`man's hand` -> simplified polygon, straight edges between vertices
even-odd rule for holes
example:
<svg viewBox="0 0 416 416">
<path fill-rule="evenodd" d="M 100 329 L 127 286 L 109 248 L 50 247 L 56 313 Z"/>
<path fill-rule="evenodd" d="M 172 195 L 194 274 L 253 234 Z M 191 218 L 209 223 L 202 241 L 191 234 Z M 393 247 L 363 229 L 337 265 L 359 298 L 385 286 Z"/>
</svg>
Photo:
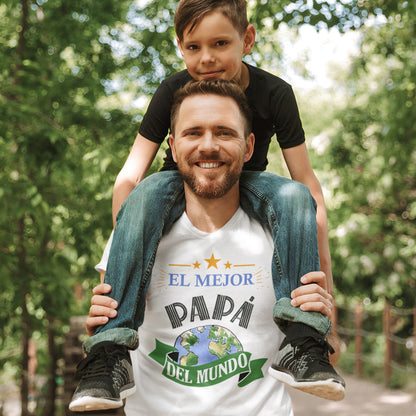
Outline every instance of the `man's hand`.
<svg viewBox="0 0 416 416">
<path fill-rule="evenodd" d="M 292 291 L 291 296 L 292 300 L 291 302 L 292 306 L 299 307 L 303 311 L 314 311 L 319 312 L 327 316 L 331 320 L 334 301 L 333 297 L 327 292 L 327 284 L 325 272 L 318 271 L 320 272 L 312 272 L 308 273 L 300 278 L 303 285 Z"/>
<path fill-rule="evenodd" d="M 334 298 L 327 291 L 327 281 L 325 273 L 321 272 L 311 272 L 301 277 L 303 285 L 295 289 L 291 294 L 292 301 L 291 302 L 292 306 L 299 307 L 304 311 L 315 311 L 320 312 L 325 315 L 331 320 L 334 306 Z M 336 352 L 330 355 L 330 361 L 332 365 L 335 365 L 338 360 L 340 353 L 340 339 L 333 325 L 331 332 L 326 339 Z"/>
<path fill-rule="evenodd" d="M 102 283 L 93 288 L 93 295 L 91 301 L 91 305 L 88 317 L 86 323 L 86 328 L 88 335 L 92 336 L 94 333 L 97 326 L 105 324 L 109 321 L 110 318 L 113 318 L 118 315 L 116 309 L 118 306 L 117 302 L 111 298 L 103 295 L 111 292 L 111 286 L 107 284 Z"/>
</svg>

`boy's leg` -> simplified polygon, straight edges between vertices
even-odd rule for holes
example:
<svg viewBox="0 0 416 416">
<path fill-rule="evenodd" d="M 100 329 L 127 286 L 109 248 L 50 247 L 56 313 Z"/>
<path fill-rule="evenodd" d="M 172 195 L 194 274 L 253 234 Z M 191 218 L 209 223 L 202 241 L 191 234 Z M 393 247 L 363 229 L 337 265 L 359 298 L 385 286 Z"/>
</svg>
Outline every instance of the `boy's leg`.
<svg viewBox="0 0 416 416">
<path fill-rule="evenodd" d="M 118 215 L 104 281 L 112 286 L 111 295 L 119 304 L 117 317 L 97 329 L 95 335 L 86 340 L 82 346 L 87 356 L 79 365 L 81 379 L 70 405 L 70 409 L 76 411 L 98 410 L 121 407 L 123 399 L 135 391 L 130 358 L 128 350 L 137 348 L 138 344 L 137 328 L 142 324 L 144 317 L 146 293 L 150 280 L 156 252 L 162 235 L 167 232 L 184 211 L 183 182 L 179 173 L 174 170 L 151 175 L 139 184 L 124 203 Z"/>
<path fill-rule="evenodd" d="M 84 352 L 88 352 L 97 342 L 112 341 L 132 349 L 137 348 L 137 328 L 142 324 L 144 316 L 146 293 L 150 280 L 155 256 L 162 235 L 167 232 L 184 211 L 185 205 L 183 194 L 183 181 L 178 171 L 166 171 L 151 175 L 144 180 L 133 190 L 128 198 L 123 204 L 117 216 L 116 224 L 104 281 L 112 286 L 112 290 L 109 295 L 119 303 L 118 314 L 106 324 L 98 327 L 94 335 L 84 342 Z"/>
<path fill-rule="evenodd" d="M 243 209 L 252 217 L 271 229 L 275 247 L 272 268 L 274 287 L 277 301 L 274 310 L 274 320 L 286 335 L 270 371 L 274 377 L 292 386 L 327 399 L 340 400 L 344 395 L 344 382 L 329 363 L 328 354 L 332 349 L 325 340 L 331 329 L 331 323 L 327 317 L 317 312 L 304 312 L 290 305 L 290 292 L 301 285 L 300 277 L 309 272 L 320 270 L 317 240 L 316 205 L 307 187 L 289 179 L 263 172 L 244 172 L 241 179 L 241 190 L 240 199 Z"/>
</svg>

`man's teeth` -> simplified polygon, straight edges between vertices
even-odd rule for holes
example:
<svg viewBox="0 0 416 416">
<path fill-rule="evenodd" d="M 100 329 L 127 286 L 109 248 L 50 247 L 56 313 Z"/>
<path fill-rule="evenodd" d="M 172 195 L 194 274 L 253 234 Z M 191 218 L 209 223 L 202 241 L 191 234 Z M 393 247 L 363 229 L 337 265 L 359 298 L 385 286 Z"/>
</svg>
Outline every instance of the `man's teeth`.
<svg viewBox="0 0 416 416">
<path fill-rule="evenodd" d="M 206 162 L 203 162 L 199 163 L 199 165 L 201 168 L 207 168 L 207 169 L 211 168 L 215 168 L 220 166 L 220 163 Z"/>
</svg>

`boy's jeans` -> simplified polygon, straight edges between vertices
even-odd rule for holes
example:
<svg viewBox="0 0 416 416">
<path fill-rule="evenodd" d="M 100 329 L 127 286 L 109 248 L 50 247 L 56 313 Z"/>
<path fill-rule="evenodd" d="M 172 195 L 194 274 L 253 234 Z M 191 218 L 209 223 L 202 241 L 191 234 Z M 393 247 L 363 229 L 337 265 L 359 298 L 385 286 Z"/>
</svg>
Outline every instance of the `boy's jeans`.
<svg viewBox="0 0 416 416">
<path fill-rule="evenodd" d="M 175 221 L 183 214 L 185 207 L 183 181 L 178 171 L 164 171 L 150 176 L 141 182 L 132 192 L 117 215 L 117 221 L 104 281 L 112 286 L 111 296 L 119 303 L 118 316 L 97 329 L 95 335 L 84 342 L 84 351 L 88 353 L 95 344 L 104 341 L 112 341 L 133 349 L 138 346 L 137 328 L 143 323 L 147 292 L 158 245 L 163 234 L 167 234 Z M 330 332 L 331 324 L 327 317 L 317 312 L 304 312 L 290 305 L 290 292 L 300 286 L 300 277 L 309 272 L 320 270 L 317 240 L 316 205 L 307 187 L 297 182 L 269 173 L 244 171 L 240 179 L 240 204 L 248 215 L 271 229 L 275 247 L 272 263 L 272 275 L 277 302 L 273 314 L 283 332 L 288 322 L 300 322 L 312 327 L 325 337 Z"/>
</svg>

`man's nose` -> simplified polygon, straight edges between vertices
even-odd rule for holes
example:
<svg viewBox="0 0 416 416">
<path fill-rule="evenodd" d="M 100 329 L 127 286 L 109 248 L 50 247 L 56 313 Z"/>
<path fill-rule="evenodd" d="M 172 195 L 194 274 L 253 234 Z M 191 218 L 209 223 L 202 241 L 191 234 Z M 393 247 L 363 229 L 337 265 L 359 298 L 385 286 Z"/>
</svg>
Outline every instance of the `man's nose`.
<svg viewBox="0 0 416 416">
<path fill-rule="evenodd" d="M 217 142 L 215 135 L 211 132 L 209 131 L 204 133 L 201 137 L 201 138 L 199 146 L 199 150 L 202 152 L 218 152 L 220 148 L 218 141 Z"/>
</svg>

